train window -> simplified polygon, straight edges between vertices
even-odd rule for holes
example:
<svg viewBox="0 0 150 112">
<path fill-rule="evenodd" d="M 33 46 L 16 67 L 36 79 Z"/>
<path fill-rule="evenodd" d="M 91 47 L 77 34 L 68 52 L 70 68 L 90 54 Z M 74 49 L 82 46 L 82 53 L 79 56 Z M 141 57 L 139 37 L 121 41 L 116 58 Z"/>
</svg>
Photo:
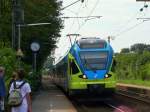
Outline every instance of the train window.
<svg viewBox="0 0 150 112">
<path fill-rule="evenodd" d="M 71 63 L 72 74 L 76 74 L 80 71 L 79 70 L 77 66 L 73 60 Z"/>
<path fill-rule="evenodd" d="M 106 69 L 107 61 L 108 53 L 106 52 L 90 51 L 91 52 L 83 51 L 85 52 L 80 52 L 80 57 L 84 67 L 87 69 L 91 69 L 95 70 L 102 69 Z"/>
<path fill-rule="evenodd" d="M 97 39 L 80 39 L 78 42 L 79 47 L 82 49 L 96 48 L 105 48 L 106 46 L 106 41 L 105 40 Z"/>
</svg>

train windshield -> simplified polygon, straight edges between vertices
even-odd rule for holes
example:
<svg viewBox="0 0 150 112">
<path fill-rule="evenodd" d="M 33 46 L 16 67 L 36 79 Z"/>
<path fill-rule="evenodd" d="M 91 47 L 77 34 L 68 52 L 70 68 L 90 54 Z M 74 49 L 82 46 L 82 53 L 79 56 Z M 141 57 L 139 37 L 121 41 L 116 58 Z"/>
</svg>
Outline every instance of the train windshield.
<svg viewBox="0 0 150 112">
<path fill-rule="evenodd" d="M 106 47 L 106 41 L 104 40 L 98 39 L 94 39 L 90 38 L 92 39 L 80 39 L 78 42 L 79 47 L 82 49 L 94 49 L 99 48 L 97 49 L 104 48 Z"/>
<path fill-rule="evenodd" d="M 84 67 L 89 70 L 99 70 L 106 69 L 107 63 L 108 52 L 104 52 L 96 51 L 97 52 L 93 51 L 95 52 L 91 51 L 90 52 L 88 51 L 83 51 L 85 52 L 80 52 L 80 55 L 81 61 Z"/>
</svg>

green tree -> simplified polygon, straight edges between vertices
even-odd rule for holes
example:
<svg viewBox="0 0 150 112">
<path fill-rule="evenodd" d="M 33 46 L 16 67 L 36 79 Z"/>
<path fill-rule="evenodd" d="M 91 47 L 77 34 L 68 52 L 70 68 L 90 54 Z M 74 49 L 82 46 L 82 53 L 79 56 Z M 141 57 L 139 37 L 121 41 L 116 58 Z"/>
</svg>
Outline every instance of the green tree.
<svg viewBox="0 0 150 112">
<path fill-rule="evenodd" d="M 130 51 L 130 49 L 128 48 L 124 48 L 120 50 L 122 51 L 119 53 L 129 53 Z"/>
<path fill-rule="evenodd" d="M 24 11 L 25 9 L 25 23 L 31 23 L 44 22 L 52 23 L 49 25 L 41 26 L 23 27 L 22 30 L 23 35 L 22 36 L 22 48 L 25 55 L 25 59 L 24 60 L 30 64 L 31 64 L 33 58 L 32 57 L 32 53 L 30 49 L 30 44 L 34 41 L 39 42 L 39 43 L 41 47 L 40 51 L 38 53 L 38 59 L 37 57 L 38 63 L 38 67 L 41 68 L 42 64 L 43 64 L 47 57 L 50 53 L 50 51 L 56 47 L 55 43 L 56 43 L 58 37 L 60 37 L 60 33 L 59 35 L 60 30 L 62 27 L 62 20 L 58 17 L 61 15 L 60 10 L 61 6 L 61 2 L 56 0 L 25 0 Z"/>
<path fill-rule="evenodd" d="M 115 60 L 117 61 L 117 65 L 116 66 L 115 71 L 117 75 L 118 79 L 123 80 L 139 80 L 143 81 L 148 80 L 150 79 L 150 69 L 149 71 L 150 65 L 150 52 L 145 50 L 146 51 L 142 51 L 144 52 L 140 54 L 138 53 L 121 53 L 116 55 Z"/>
<path fill-rule="evenodd" d="M 147 49 L 147 45 L 142 43 L 138 43 L 131 46 L 131 51 L 139 53 L 142 53 L 143 52 L 146 47 Z"/>
<path fill-rule="evenodd" d="M 0 48 L 9 47 L 10 47 L 11 43 L 11 1 L 9 0 L 1 0 L 0 3 Z"/>
<path fill-rule="evenodd" d="M 25 27 L 21 27 L 21 47 L 23 51 L 24 55 L 23 61 L 29 64 L 33 63 L 32 62 L 32 53 L 30 49 L 30 46 L 31 42 L 36 41 L 40 43 L 41 47 L 40 51 L 38 53 L 38 66 L 40 69 L 44 61 L 50 53 L 52 49 L 53 49 L 57 46 L 55 44 L 56 42 L 58 37 L 60 37 L 60 35 L 59 33 L 62 28 L 62 21 L 59 16 L 61 15 L 60 11 L 62 4 L 63 3 L 59 0 L 23 0 L 22 3 L 24 4 L 22 4 L 24 11 L 24 23 L 26 24 L 35 23 L 39 23 L 46 22 L 51 23 L 50 25 L 40 26 Z M 11 11 L 12 13 L 12 1 L 10 0 L 1 0 L 0 3 L 1 3 L 0 12 L 0 48 L 9 47 L 11 46 L 12 23 L 11 16 L 12 16 Z"/>
</svg>

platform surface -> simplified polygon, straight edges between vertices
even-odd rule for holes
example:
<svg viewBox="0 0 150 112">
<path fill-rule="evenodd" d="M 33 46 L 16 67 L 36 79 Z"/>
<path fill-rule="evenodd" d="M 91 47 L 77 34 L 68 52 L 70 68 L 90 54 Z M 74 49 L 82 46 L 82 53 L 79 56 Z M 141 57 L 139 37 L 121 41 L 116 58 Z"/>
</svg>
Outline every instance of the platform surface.
<svg viewBox="0 0 150 112">
<path fill-rule="evenodd" d="M 32 105 L 32 112 L 77 112 L 76 110 L 72 104 L 69 100 L 59 88 L 58 88 L 53 84 L 48 81 L 50 80 L 45 80 L 43 81 L 44 89 L 40 91 L 39 90 L 38 96 L 37 94 L 33 100 Z"/>
</svg>

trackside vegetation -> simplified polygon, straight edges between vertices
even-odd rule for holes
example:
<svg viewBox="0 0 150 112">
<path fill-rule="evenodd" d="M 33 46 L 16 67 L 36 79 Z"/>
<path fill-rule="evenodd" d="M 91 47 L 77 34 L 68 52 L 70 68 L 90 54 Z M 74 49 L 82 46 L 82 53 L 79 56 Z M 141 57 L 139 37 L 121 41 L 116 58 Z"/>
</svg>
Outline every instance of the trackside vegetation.
<svg viewBox="0 0 150 112">
<path fill-rule="evenodd" d="M 21 6 L 23 10 L 22 12 L 23 14 L 17 17 L 16 22 L 20 17 L 21 24 L 25 24 L 42 23 L 50 23 L 50 25 L 23 27 L 21 27 L 21 49 L 23 52 L 24 56 L 23 61 L 28 64 L 30 65 L 32 64 L 33 54 L 31 50 L 30 49 L 30 44 L 35 41 L 39 43 L 40 45 L 40 50 L 37 55 L 38 62 L 37 63 L 37 67 L 40 72 L 41 67 L 42 69 L 43 64 L 52 51 L 56 46 L 55 44 L 60 36 L 60 31 L 63 27 L 61 18 L 60 17 L 61 13 L 60 12 L 62 6 L 62 2 L 59 0 L 21 0 Z M 12 4 L 13 4 L 12 0 L 2 0 L 0 10 L 0 47 L 11 47 L 12 41 Z M 15 38 L 14 49 L 17 50 L 18 48 L 18 39 L 17 37 Z M 15 23 L 18 24 L 18 22 Z M 18 31 L 18 29 L 15 30 Z M 18 33 L 15 34 L 18 35 Z M 20 0 L 16 0 L 19 1 L 20 1 Z M 20 13 L 19 11 L 18 14 Z"/>
<path fill-rule="evenodd" d="M 31 73 L 30 74 L 31 69 L 31 65 L 24 63 L 23 61 L 19 62 L 17 58 L 19 58 L 16 55 L 16 51 L 14 49 L 5 47 L 1 47 L 3 48 L 0 48 L 0 66 L 3 66 L 5 69 L 5 74 L 4 79 L 5 77 L 5 82 L 7 93 L 8 94 L 9 89 L 9 85 L 12 75 L 13 71 L 19 70 L 18 69 L 21 64 L 21 68 L 25 68 L 24 69 L 26 73 L 26 75 L 25 80 L 29 82 L 31 86 L 32 92 L 32 94 L 39 89 L 40 85 L 41 85 L 40 72 L 34 73 L 35 72 Z M 8 112 L 7 97 L 6 98 L 6 110 L 4 111 Z"/>
<path fill-rule="evenodd" d="M 26 72 L 27 76 L 26 78 L 30 83 L 33 91 L 37 90 L 40 84 L 42 67 L 47 58 L 50 55 L 51 51 L 57 46 L 55 45 L 60 35 L 60 31 L 63 27 L 61 18 L 60 17 L 61 13 L 60 12 L 62 5 L 62 1 L 58 0 L 26 0 L 21 1 L 21 5 L 19 6 L 23 11 L 17 13 L 18 17 L 15 17 L 16 24 L 20 23 L 23 24 L 44 23 L 50 23 L 50 25 L 40 26 L 21 27 L 21 38 L 20 42 L 21 46 L 20 46 L 23 53 L 23 57 L 21 57 L 20 61 L 18 61 L 18 57 L 16 56 L 16 52 L 18 49 L 18 36 L 14 37 L 13 50 L 12 47 L 12 11 L 13 3 L 15 6 L 15 2 L 12 2 L 12 0 L 2 0 L 0 10 L 0 65 L 4 66 L 6 71 L 5 76 L 5 81 L 7 86 L 8 84 L 13 71 L 19 68 L 24 68 Z M 33 61 L 33 52 L 30 50 L 30 46 L 32 42 L 38 42 L 40 45 L 40 49 L 37 53 L 37 71 L 35 74 L 32 69 Z M 18 35 L 17 31 L 16 35 Z"/>
<path fill-rule="evenodd" d="M 130 47 L 132 48 L 123 48 L 121 52 L 116 54 L 115 58 L 116 62 L 115 71 L 117 75 L 118 82 L 125 83 L 141 85 L 146 86 L 150 86 L 150 56 L 149 45 L 141 44 L 136 44 L 132 46 Z M 142 46 L 144 47 L 141 47 Z"/>
<path fill-rule="evenodd" d="M 29 75 L 29 73 L 31 70 L 31 65 L 29 65 L 23 62 L 20 63 L 17 59 L 15 50 L 14 50 L 10 48 L 0 48 L 0 66 L 3 66 L 5 69 L 5 81 L 7 89 L 8 89 L 8 87 L 10 80 L 12 76 L 13 71 L 16 71 L 19 67 L 21 64 L 21 67 L 25 69 L 26 75 L 26 79 L 31 85 L 33 91 L 36 91 L 37 90 L 39 85 L 38 85 L 40 82 L 40 77 L 39 73 L 30 73 Z"/>
</svg>

